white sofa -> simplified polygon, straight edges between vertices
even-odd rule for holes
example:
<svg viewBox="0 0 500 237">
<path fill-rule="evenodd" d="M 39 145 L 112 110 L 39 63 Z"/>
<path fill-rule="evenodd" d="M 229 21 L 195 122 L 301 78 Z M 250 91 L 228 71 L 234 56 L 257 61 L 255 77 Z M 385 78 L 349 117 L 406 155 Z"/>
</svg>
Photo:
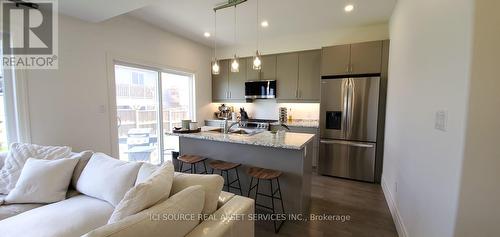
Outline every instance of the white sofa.
<svg viewBox="0 0 500 237">
<path fill-rule="evenodd" d="M 147 209 L 113 224 L 107 224 L 110 217 L 114 210 L 114 206 L 103 200 L 81 194 L 74 190 L 70 189 L 65 200 L 50 204 L 3 204 L 2 196 L 0 196 L 0 236 L 37 236 L 64 237 L 75 236 L 96 237 L 161 236 L 230 236 L 247 237 L 254 236 L 254 222 L 246 217 L 254 212 L 254 200 L 222 191 L 219 196 L 216 211 L 210 216 L 216 218 L 209 218 L 202 221 L 198 221 L 186 231 L 181 229 L 180 224 L 173 220 L 166 220 L 158 221 L 151 218 L 152 214 L 161 216 L 171 212 L 172 205 L 182 212 L 182 205 L 176 205 L 176 200 L 184 199 L 175 195 L 187 195 L 175 188 L 178 183 L 191 179 L 196 180 L 196 175 L 175 173 L 170 197 Z M 0 168 L 4 165 L 5 154 L 0 153 Z M 226 218 L 232 216 L 245 216 L 244 221 L 237 218 Z"/>
</svg>

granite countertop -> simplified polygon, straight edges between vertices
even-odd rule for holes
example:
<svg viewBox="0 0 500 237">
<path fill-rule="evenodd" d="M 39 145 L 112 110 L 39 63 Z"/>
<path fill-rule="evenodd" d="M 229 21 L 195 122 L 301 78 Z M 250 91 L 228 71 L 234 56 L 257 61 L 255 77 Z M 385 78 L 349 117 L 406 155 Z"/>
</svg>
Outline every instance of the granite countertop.
<svg viewBox="0 0 500 237">
<path fill-rule="evenodd" d="M 231 143 L 243 144 L 261 146 L 288 149 L 299 150 L 303 148 L 309 142 L 310 142 L 315 135 L 313 134 L 287 132 L 280 134 L 273 134 L 268 131 L 266 131 L 251 135 L 245 134 L 225 134 L 217 132 L 209 131 L 215 129 L 215 127 L 209 127 L 205 126 L 200 133 L 190 133 L 184 134 L 169 132 L 166 134 L 182 137 L 215 141 Z"/>
<path fill-rule="evenodd" d="M 290 127 L 300 127 L 315 128 L 319 128 L 319 120 L 310 120 L 297 119 L 293 120 L 289 120 L 283 123 L 284 124 Z M 277 123 L 273 123 L 272 125 L 279 125 L 279 122 L 275 122 Z"/>
</svg>

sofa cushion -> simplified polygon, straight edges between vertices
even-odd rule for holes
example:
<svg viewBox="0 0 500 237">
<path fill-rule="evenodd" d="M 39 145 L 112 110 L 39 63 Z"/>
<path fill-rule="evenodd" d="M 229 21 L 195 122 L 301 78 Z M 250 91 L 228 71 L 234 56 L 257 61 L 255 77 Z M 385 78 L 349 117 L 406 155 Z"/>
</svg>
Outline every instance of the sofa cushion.
<svg viewBox="0 0 500 237">
<path fill-rule="evenodd" d="M 11 143 L 8 154 L 5 160 L 5 164 L 0 170 L 0 193 L 4 194 L 8 194 L 15 186 L 20 175 L 24 165 L 28 158 L 33 158 L 47 160 L 52 160 L 69 157 L 71 153 L 71 148 L 64 146 L 44 146 L 32 144 L 22 143 Z"/>
<path fill-rule="evenodd" d="M 139 168 L 141 164 L 136 162 L 127 162 L 116 159 L 101 153 L 94 153 L 84 169 L 83 170 L 79 179 L 78 178 L 76 190 L 83 194 L 104 200 L 115 206 L 121 201 L 128 190 L 134 186 Z"/>
<path fill-rule="evenodd" d="M 5 205 L 0 205 L 0 222 L 4 219 L 12 217 L 24 212 L 25 212 L 42 206 L 46 204 L 9 204 Z"/>
<path fill-rule="evenodd" d="M 147 181 L 152 174 L 159 168 L 159 166 L 146 162 L 142 162 L 141 168 L 139 169 L 137 177 L 135 184 L 136 185 L 143 182 Z"/>
<path fill-rule="evenodd" d="M 164 198 L 169 196 L 174 174 L 174 165 L 170 162 L 166 162 L 152 174 L 148 180 L 137 185 L 128 191 L 120 202 L 116 207 L 108 223 L 114 223 L 128 216 L 133 215 L 152 206 Z"/>
<path fill-rule="evenodd" d="M 72 198 L 59 202 L 39 207 L 0 221 L 1 236 L 17 236 L 21 237 L 26 236 L 49 237 L 65 237 L 80 236 L 90 231 L 106 224 L 113 211 L 113 206 L 106 202 L 98 199 L 83 195 L 79 195 Z"/>
<path fill-rule="evenodd" d="M 201 185 L 205 192 L 205 199 L 204 208 L 202 212 L 204 214 L 210 214 L 214 212 L 217 208 L 218 200 L 224 184 L 224 179 L 219 175 L 210 175 L 192 174 L 180 173 L 176 172 L 174 175 L 174 180 L 172 184 L 172 189 L 170 195 L 173 195 L 182 190 L 188 187 L 196 185 Z"/>
<path fill-rule="evenodd" d="M 65 199 L 69 184 L 75 167 L 79 159 L 40 160 L 31 158 L 25 164 L 15 188 L 5 197 L 5 203 L 51 203 L 60 201 Z"/>
<path fill-rule="evenodd" d="M 149 236 L 157 236 L 180 237 L 184 236 L 199 224 L 198 217 L 203 208 L 204 192 L 202 186 L 193 186 L 185 189 L 169 198 L 165 201 L 134 215 L 125 218 L 115 223 L 104 226 L 90 232 L 82 237 L 126 237 Z"/>
<path fill-rule="evenodd" d="M 73 153 L 72 157 L 78 158 L 79 160 L 75 168 L 72 176 L 71 185 L 74 188 L 76 188 L 76 185 L 79 178 L 80 177 L 83 170 L 92 156 L 93 155 L 93 151 L 89 151 L 83 151 L 79 153 Z"/>
</svg>

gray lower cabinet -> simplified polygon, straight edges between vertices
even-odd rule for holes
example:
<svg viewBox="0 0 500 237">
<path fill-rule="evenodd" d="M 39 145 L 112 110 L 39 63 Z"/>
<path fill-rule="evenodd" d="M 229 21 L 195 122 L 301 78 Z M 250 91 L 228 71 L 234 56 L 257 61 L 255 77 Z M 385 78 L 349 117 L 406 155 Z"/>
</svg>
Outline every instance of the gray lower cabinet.
<svg viewBox="0 0 500 237">
<path fill-rule="evenodd" d="M 320 84 L 321 50 L 312 50 L 308 51 L 299 52 L 299 57 L 298 80 L 298 91 L 297 95 L 299 100 L 311 101 L 315 101 L 319 102 L 320 98 Z"/>
<path fill-rule="evenodd" d="M 228 96 L 228 90 L 229 68 L 229 60 L 221 60 L 219 61 L 220 71 L 219 75 L 212 75 L 212 101 L 217 102 L 226 100 Z"/>
<path fill-rule="evenodd" d="M 277 93 L 277 100 L 293 100 L 297 99 L 298 70 L 299 58 L 298 53 L 286 53 L 277 55 L 276 65 Z"/>
</svg>

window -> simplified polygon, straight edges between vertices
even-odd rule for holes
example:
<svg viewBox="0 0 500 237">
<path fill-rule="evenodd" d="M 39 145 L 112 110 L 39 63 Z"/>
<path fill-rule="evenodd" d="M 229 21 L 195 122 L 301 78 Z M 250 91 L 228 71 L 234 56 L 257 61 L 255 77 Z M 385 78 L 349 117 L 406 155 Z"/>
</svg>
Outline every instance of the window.
<svg viewBox="0 0 500 237">
<path fill-rule="evenodd" d="M 178 150 L 178 137 L 166 136 L 165 132 L 181 125 L 181 119 L 195 119 L 194 100 L 194 74 L 172 71 L 119 63 L 115 67 L 115 79 L 118 134 L 118 147 L 120 159 L 130 161 L 145 161 L 157 164 L 171 157 L 171 152 Z"/>
<path fill-rule="evenodd" d="M 0 152 L 5 151 L 6 151 L 8 147 L 7 134 L 6 124 L 5 101 L 4 88 L 5 90 L 4 81 L 4 71 L 2 65 L 4 64 L 0 64 Z M 0 56 L 3 56 L 2 47 L 0 47 Z M 2 45 L 2 41 L 0 41 L 0 45 Z"/>
</svg>

